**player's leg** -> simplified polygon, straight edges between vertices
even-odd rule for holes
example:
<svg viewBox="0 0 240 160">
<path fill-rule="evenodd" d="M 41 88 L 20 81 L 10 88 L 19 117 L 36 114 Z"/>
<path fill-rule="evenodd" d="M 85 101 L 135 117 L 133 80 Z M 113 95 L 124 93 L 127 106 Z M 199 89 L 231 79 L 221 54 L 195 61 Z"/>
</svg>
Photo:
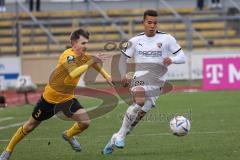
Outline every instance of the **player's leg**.
<svg viewBox="0 0 240 160">
<path fill-rule="evenodd" d="M 126 134 L 130 134 L 130 133 L 133 129 L 139 122 L 146 114 L 150 109 L 154 106 L 152 100 L 150 99 L 146 99 L 143 108 L 142 106 L 139 112 L 138 111 L 137 117 L 133 123 L 132 124 L 128 133 Z"/>
<path fill-rule="evenodd" d="M 124 141 L 125 138 L 128 132 L 129 134 L 131 128 L 131 126 L 135 121 L 138 115 L 138 113 L 141 109 L 145 102 L 145 91 L 143 87 L 139 86 L 133 88 L 132 90 L 133 98 L 134 103 L 128 108 L 124 116 L 124 117 L 121 128 L 119 129 L 118 133 L 113 134 L 113 135 L 109 141 L 104 148 L 102 152 L 104 154 L 110 154 L 113 152 L 114 146 L 118 147 L 119 148 L 123 148 L 125 144 Z"/>
<path fill-rule="evenodd" d="M 33 8 L 34 4 L 34 0 L 29 0 L 29 10 L 32 11 L 33 11 L 33 10 L 34 6 Z"/>
<path fill-rule="evenodd" d="M 145 102 L 143 107 L 141 107 L 141 109 L 138 113 L 137 117 L 133 123 L 132 124 L 130 130 L 131 131 L 139 122 L 146 114 L 151 108 L 155 106 L 155 103 L 159 96 L 162 91 L 162 88 L 158 86 L 145 86 Z"/>
<path fill-rule="evenodd" d="M 145 103 L 145 91 L 143 87 L 135 87 L 132 91 L 133 97 L 133 101 L 134 103 L 130 106 L 129 107 L 126 112 L 124 118 L 122 125 L 118 133 L 122 138 L 125 138 L 126 134 L 129 132 L 131 127 L 135 121 L 140 121 L 136 119 L 141 119 L 144 114 L 145 113 L 138 113 L 141 111 L 141 107 L 143 107 Z"/>
<path fill-rule="evenodd" d="M 155 106 L 155 103 L 159 96 L 162 90 L 161 87 L 157 86 L 145 86 L 145 102 L 143 107 L 141 107 L 141 109 L 138 113 L 137 117 L 131 126 L 130 132 L 133 128 L 134 128 L 145 115 L 151 108 Z"/>
<path fill-rule="evenodd" d="M 22 140 L 25 136 L 34 130 L 41 122 L 39 121 L 37 121 L 31 116 L 27 122 L 22 126 L 19 128 L 10 141 L 6 149 L 6 151 L 11 152 L 12 152 L 17 143 Z"/>
<path fill-rule="evenodd" d="M 73 102 L 70 109 L 72 114 L 71 118 L 75 121 L 76 121 L 72 127 L 63 133 L 63 137 L 72 147 L 75 151 L 81 151 L 81 147 L 79 142 L 77 140 L 76 134 L 77 135 L 79 134 L 89 127 L 90 121 L 90 119 L 86 111 L 79 103 L 76 99 L 73 99 L 72 102 Z"/>
<path fill-rule="evenodd" d="M 0 160 L 8 160 L 14 148 L 23 138 L 37 127 L 41 122 L 42 121 L 51 118 L 54 114 L 54 104 L 51 104 L 46 101 L 45 101 L 43 97 L 41 97 L 37 103 L 33 110 L 32 115 L 26 123 L 18 129 L 10 141 L 6 149 L 1 156 Z"/>
<path fill-rule="evenodd" d="M 72 127 L 68 130 L 66 131 L 66 135 L 70 138 L 81 133 L 83 131 L 88 128 L 90 124 L 90 120 L 88 114 L 87 114 L 85 109 L 81 108 L 83 109 L 79 109 L 73 114 L 72 118 L 75 122 L 76 121 Z"/>
<path fill-rule="evenodd" d="M 137 87 L 137 90 L 135 86 L 133 89 L 132 88 L 134 101 L 138 106 L 135 106 L 135 108 L 132 104 L 128 109 L 124 117 L 124 119 L 121 127 L 118 133 L 113 134 L 112 138 L 111 139 L 107 144 L 104 149 L 102 153 L 105 154 L 110 154 L 113 152 L 114 146 L 121 148 L 124 146 L 124 139 L 139 122 L 154 105 L 155 107 L 155 102 L 159 96 L 161 91 L 161 86 L 145 86 L 141 87 Z M 140 92 L 135 92 L 133 91 L 138 91 Z M 133 115 L 131 116 L 126 116 L 128 115 Z M 133 117 L 131 118 L 128 117 Z"/>
<path fill-rule="evenodd" d="M 8 160 L 15 147 L 25 136 L 31 132 L 37 127 L 38 127 L 41 122 L 42 121 L 48 119 L 54 115 L 54 104 L 51 104 L 47 102 L 41 97 L 35 107 L 32 113 L 32 115 L 26 123 L 18 129 L 10 141 L 6 149 L 2 154 L 0 157 L 0 160 Z"/>
<path fill-rule="evenodd" d="M 123 148 L 125 144 L 124 141 L 125 138 L 127 134 L 131 133 L 130 132 L 133 128 L 134 125 L 135 127 L 137 123 L 144 117 L 145 113 L 145 112 L 141 110 L 145 103 L 145 90 L 143 87 L 139 86 L 132 88 L 133 99 L 134 103 L 128 108 L 125 114 L 122 125 L 116 137 L 115 142 L 115 146 L 119 148 Z"/>
<path fill-rule="evenodd" d="M 130 110 L 131 106 L 126 113 L 124 118 L 123 125 L 119 131 L 115 139 L 115 146 L 119 148 L 123 148 L 124 146 L 124 140 L 127 134 L 129 134 L 133 129 L 140 121 L 146 114 L 155 104 L 156 99 L 159 97 L 160 89 L 159 91 L 159 86 L 144 86 L 142 87 L 134 88 L 133 90 L 134 102 L 139 106 L 135 112 Z M 127 124 L 124 128 L 124 123 Z"/>
<path fill-rule="evenodd" d="M 28 121 L 22 126 L 19 128 L 11 139 L 6 149 L 2 154 L 0 158 L 0 160 L 8 160 L 16 145 L 28 134 L 32 131 L 41 123 L 40 121 L 36 121 L 33 117 L 30 117 Z"/>
</svg>

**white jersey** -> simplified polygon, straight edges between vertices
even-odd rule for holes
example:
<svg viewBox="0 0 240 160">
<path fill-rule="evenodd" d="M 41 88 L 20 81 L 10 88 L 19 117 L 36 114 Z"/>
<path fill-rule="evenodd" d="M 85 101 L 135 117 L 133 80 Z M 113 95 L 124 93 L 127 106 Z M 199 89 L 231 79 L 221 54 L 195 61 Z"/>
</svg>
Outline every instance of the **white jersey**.
<svg viewBox="0 0 240 160">
<path fill-rule="evenodd" d="M 174 37 L 168 34 L 163 32 L 157 31 L 154 37 L 148 37 L 143 33 L 142 33 L 130 39 L 128 45 L 125 50 L 122 51 L 126 56 L 130 58 L 134 56 L 135 58 L 135 62 L 138 63 L 155 63 L 162 64 L 163 60 L 163 58 L 168 57 L 176 53 L 181 50 L 181 47 L 177 43 Z"/>
<path fill-rule="evenodd" d="M 176 64 L 180 63 L 184 63 L 186 58 L 181 48 L 177 43 L 174 37 L 168 34 L 161 32 L 157 31 L 153 37 L 148 37 L 143 33 L 138 35 L 134 37 L 129 40 L 128 45 L 122 53 L 129 58 L 134 58 L 135 64 L 135 72 L 131 84 L 131 89 L 132 91 L 139 85 L 143 87 L 145 91 L 145 102 L 151 102 L 152 105 L 155 105 L 155 101 L 159 96 L 162 90 L 165 80 L 165 76 L 164 76 L 167 71 L 167 67 L 163 63 L 164 58 L 169 57 L 172 61 L 172 62 Z M 120 64 L 123 65 L 118 67 L 124 69 L 120 69 L 121 77 L 126 72 L 126 66 L 122 62 L 123 58 L 120 58 Z M 149 105 L 144 105 L 141 109 L 146 112 L 153 106 Z M 120 56 L 123 57 L 125 56 Z"/>
<path fill-rule="evenodd" d="M 134 77 L 138 77 L 141 76 L 142 78 L 140 79 L 145 79 L 145 81 L 148 80 L 158 78 L 158 79 L 163 81 L 165 80 L 164 75 L 167 71 L 167 67 L 163 65 L 163 60 L 164 58 L 172 56 L 177 53 L 181 50 L 181 48 L 173 36 L 163 32 L 157 31 L 154 37 L 148 37 L 143 33 L 142 33 L 130 39 L 127 46 L 124 51 L 122 49 L 122 53 L 129 58 L 134 57 L 134 60 L 136 64 L 135 73 Z M 145 73 L 145 78 L 142 77 Z M 148 82 L 151 83 L 152 85 L 152 82 Z M 151 74 L 148 73 L 151 72 Z"/>
</svg>

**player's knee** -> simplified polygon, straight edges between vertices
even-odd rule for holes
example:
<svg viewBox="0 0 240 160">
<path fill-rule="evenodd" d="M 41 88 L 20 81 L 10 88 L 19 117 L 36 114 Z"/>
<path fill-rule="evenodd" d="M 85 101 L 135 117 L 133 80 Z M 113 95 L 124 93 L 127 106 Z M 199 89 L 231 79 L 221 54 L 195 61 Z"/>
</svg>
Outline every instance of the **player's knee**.
<svg viewBox="0 0 240 160">
<path fill-rule="evenodd" d="M 28 122 L 30 121 L 26 122 L 24 125 L 24 128 L 25 132 L 29 133 L 30 132 L 34 130 L 39 124 L 40 123 Z"/>
<path fill-rule="evenodd" d="M 145 103 L 145 99 L 143 98 L 135 98 L 135 103 L 142 107 L 142 105 L 143 107 Z"/>
<path fill-rule="evenodd" d="M 82 122 L 80 122 L 80 125 L 82 129 L 87 129 L 90 125 L 91 120 L 90 122 L 90 120 L 86 120 Z"/>
<path fill-rule="evenodd" d="M 133 89 L 133 94 L 134 102 L 140 106 L 144 106 L 145 100 L 145 91 L 143 87 L 137 87 Z"/>
</svg>

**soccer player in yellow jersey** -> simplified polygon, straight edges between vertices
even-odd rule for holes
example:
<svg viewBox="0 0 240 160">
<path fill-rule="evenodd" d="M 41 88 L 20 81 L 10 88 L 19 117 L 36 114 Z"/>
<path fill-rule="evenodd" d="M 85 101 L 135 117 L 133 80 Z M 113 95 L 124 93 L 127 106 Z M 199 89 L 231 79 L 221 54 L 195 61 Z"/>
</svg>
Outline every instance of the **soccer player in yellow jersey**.
<svg viewBox="0 0 240 160">
<path fill-rule="evenodd" d="M 65 50 L 61 55 L 58 62 L 56 68 L 50 77 L 49 83 L 47 85 L 41 97 L 37 103 L 32 113 L 32 115 L 26 123 L 18 129 L 10 141 L 5 151 L 1 154 L 0 160 L 8 160 L 10 157 L 16 144 L 20 142 L 23 138 L 37 127 L 38 127 L 41 122 L 50 118 L 55 115 L 58 111 L 62 111 L 65 115 L 71 118 L 76 122 L 69 130 L 65 131 L 62 135 L 63 139 L 67 141 L 75 151 L 81 151 L 81 147 L 75 136 L 83 131 L 88 128 L 90 121 L 89 117 L 85 110 L 74 96 L 74 91 L 81 75 L 83 73 L 91 66 L 95 68 L 107 81 L 111 85 L 113 85 L 111 77 L 108 74 L 98 63 L 105 59 L 105 58 L 101 53 L 96 56 L 92 56 L 86 53 L 87 45 L 89 38 L 89 33 L 81 28 L 71 33 L 70 39 L 72 48 Z"/>
</svg>

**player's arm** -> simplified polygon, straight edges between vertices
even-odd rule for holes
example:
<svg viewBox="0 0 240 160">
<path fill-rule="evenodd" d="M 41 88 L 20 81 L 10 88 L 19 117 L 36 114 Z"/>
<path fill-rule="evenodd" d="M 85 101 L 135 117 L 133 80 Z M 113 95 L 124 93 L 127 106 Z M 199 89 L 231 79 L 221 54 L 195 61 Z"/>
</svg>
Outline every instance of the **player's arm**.
<svg viewBox="0 0 240 160">
<path fill-rule="evenodd" d="M 135 51 L 134 45 L 134 41 L 132 40 L 130 40 L 127 44 L 125 48 L 121 51 L 121 53 L 119 61 L 119 65 L 118 67 L 120 72 L 121 78 L 121 82 L 124 88 L 125 87 L 129 86 L 129 84 L 131 80 L 128 78 L 127 73 L 127 59 L 132 57 Z"/>
<path fill-rule="evenodd" d="M 69 73 L 70 77 L 74 79 L 75 78 L 79 76 L 87 70 L 91 65 L 95 63 L 93 59 L 88 60 L 85 64 L 84 64 L 76 68 Z"/>
<path fill-rule="evenodd" d="M 101 67 L 98 63 L 94 63 L 96 64 L 93 64 L 93 68 L 101 74 L 111 86 L 114 86 L 114 84 L 113 84 L 111 76 L 102 68 L 104 67 Z"/>
<path fill-rule="evenodd" d="M 79 76 L 83 73 L 92 65 L 94 65 L 94 68 L 103 75 L 104 78 L 108 80 L 111 78 L 107 72 L 99 65 L 96 63 L 100 63 L 101 61 L 106 59 L 106 57 L 102 54 L 97 54 L 97 55 L 92 57 L 84 64 L 76 68 L 69 73 L 69 74 L 71 78 L 75 78 Z"/>
<path fill-rule="evenodd" d="M 186 62 L 186 57 L 182 49 L 178 43 L 177 42 L 175 38 L 171 36 L 169 36 L 168 43 L 168 47 L 169 53 L 172 55 L 169 57 L 164 58 L 164 62 L 163 60 L 164 65 L 168 65 L 167 66 L 171 64 L 181 64 Z"/>
<path fill-rule="evenodd" d="M 106 57 L 104 57 L 100 54 L 99 54 L 95 57 L 88 58 L 90 59 L 84 64 L 80 66 L 77 66 L 76 68 L 76 64 L 75 66 L 73 62 L 71 66 L 71 62 L 70 64 L 68 60 L 68 64 L 67 68 L 69 73 L 70 78 L 74 79 L 75 78 L 79 76 L 87 70 L 88 70 L 89 67 L 94 64 L 97 63 L 101 62 L 101 60 L 105 58 Z"/>
<path fill-rule="evenodd" d="M 64 80 L 65 83 L 68 83 L 72 81 L 72 79 L 73 79 L 79 76 L 86 71 L 89 67 L 90 66 L 95 62 L 93 59 L 88 60 L 86 63 L 80 66 L 78 66 L 76 62 L 79 57 L 76 57 L 71 55 L 66 57 L 66 56 L 61 58 L 61 60 L 63 64 L 63 65 L 66 69 L 68 71 L 68 75 Z"/>
<path fill-rule="evenodd" d="M 121 82 L 123 86 L 123 87 L 127 87 L 129 85 L 129 81 L 131 81 L 127 78 L 126 73 L 127 75 L 127 61 L 128 57 L 123 53 L 120 55 L 119 64 L 119 70 L 121 77 Z"/>
<path fill-rule="evenodd" d="M 180 50 L 175 54 L 177 55 L 169 58 L 171 59 L 173 64 L 181 64 L 186 62 L 186 57 L 182 49 L 180 47 Z"/>
</svg>

